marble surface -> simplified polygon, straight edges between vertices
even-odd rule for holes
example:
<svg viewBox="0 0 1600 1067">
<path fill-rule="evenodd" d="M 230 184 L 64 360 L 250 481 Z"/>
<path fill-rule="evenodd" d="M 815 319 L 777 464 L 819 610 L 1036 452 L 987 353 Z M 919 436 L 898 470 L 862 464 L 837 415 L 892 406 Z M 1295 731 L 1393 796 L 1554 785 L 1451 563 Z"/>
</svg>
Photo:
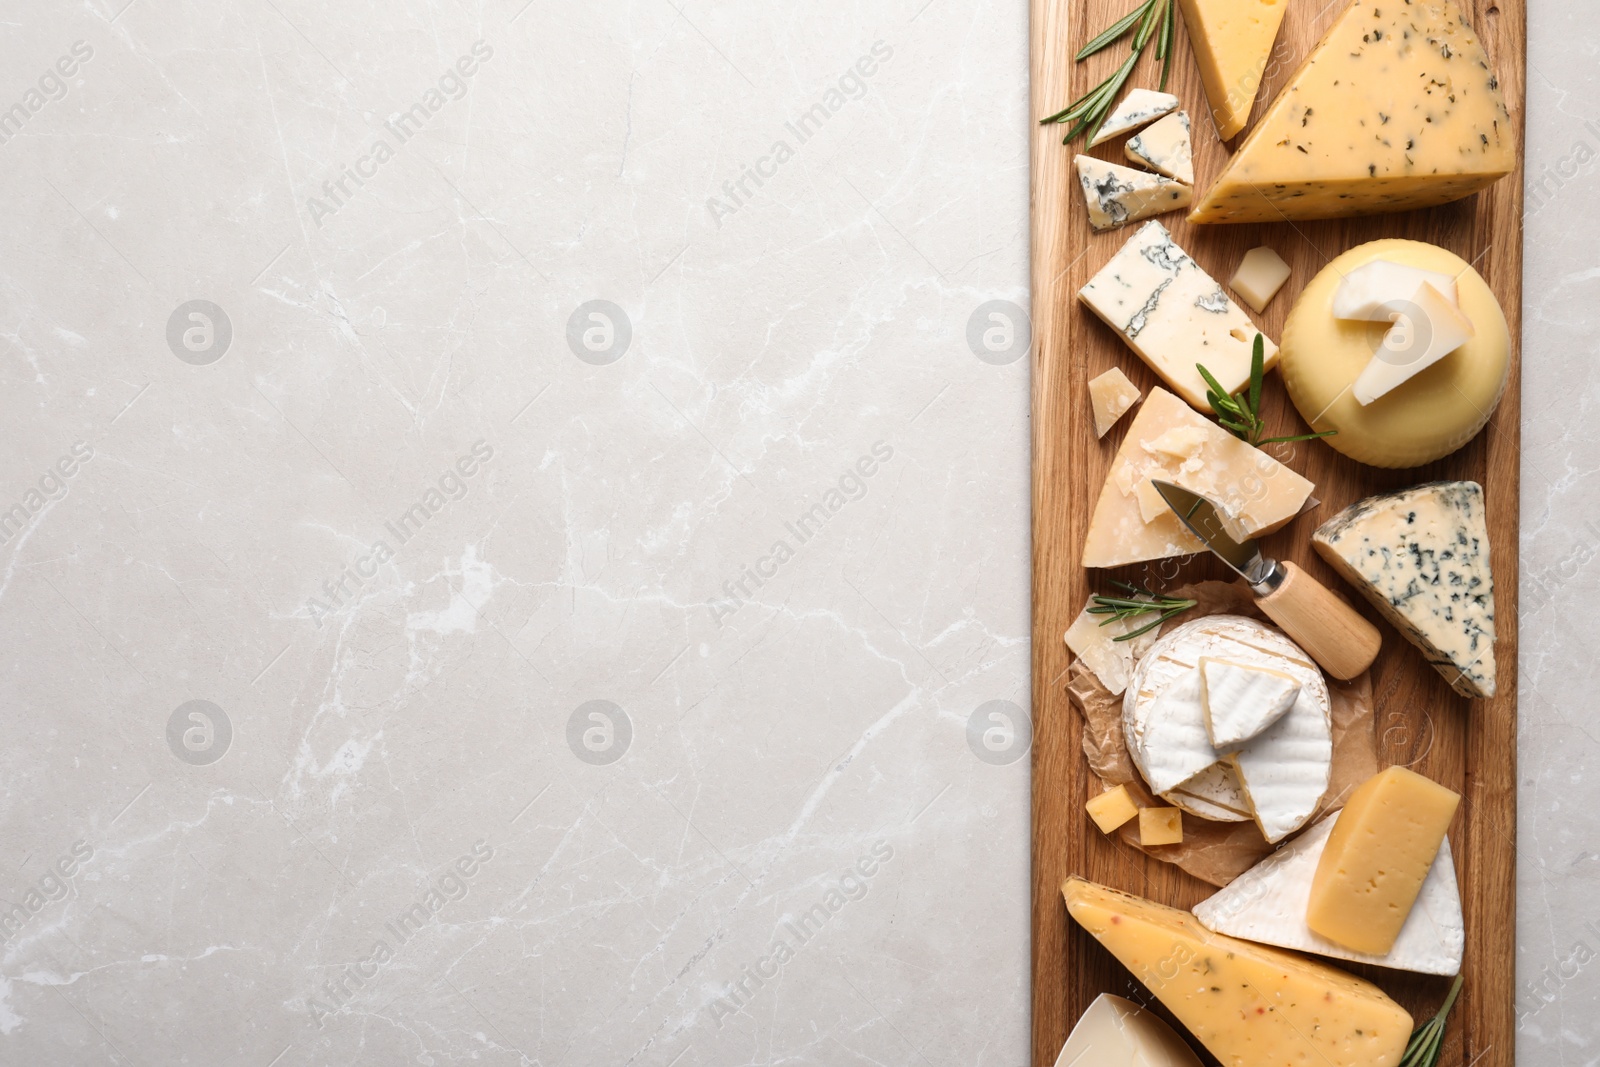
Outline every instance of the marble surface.
<svg viewBox="0 0 1600 1067">
<path fill-rule="evenodd" d="M 1024 1064 L 1028 1045 L 1028 503 L 1026 6 L 957 0 L 767 6 L 656 1 L 374 5 L 94 0 L 7 7 L 0 92 L 0 185 L 13 209 L 4 233 L 0 638 L 5 644 L 0 792 L 0 1062 L 23 1064 Z M 1600 923 L 1590 904 L 1599 866 L 1588 628 L 1563 624 L 1600 591 L 1594 464 L 1587 460 L 1599 225 L 1586 197 L 1600 151 L 1592 12 L 1539 0 L 1532 12 L 1528 171 L 1559 175 L 1529 220 L 1524 575 L 1549 591 L 1525 619 L 1520 890 L 1521 1057 L 1530 1062 L 1592 1062 Z"/>
</svg>

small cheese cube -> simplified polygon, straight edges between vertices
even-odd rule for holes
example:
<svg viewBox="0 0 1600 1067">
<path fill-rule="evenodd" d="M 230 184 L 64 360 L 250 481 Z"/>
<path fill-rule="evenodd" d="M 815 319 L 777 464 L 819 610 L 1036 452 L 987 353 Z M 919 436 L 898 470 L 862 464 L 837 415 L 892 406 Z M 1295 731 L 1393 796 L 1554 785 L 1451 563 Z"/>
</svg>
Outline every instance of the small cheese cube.
<svg viewBox="0 0 1600 1067">
<path fill-rule="evenodd" d="M 1142 394 L 1119 368 L 1113 368 L 1089 381 L 1088 385 L 1095 422 L 1097 438 L 1103 438 L 1112 427 L 1140 398 Z"/>
<path fill-rule="evenodd" d="M 1183 835 L 1180 809 L 1173 807 L 1154 807 L 1139 809 L 1141 844 L 1147 846 L 1175 844 L 1183 842 Z"/>
<path fill-rule="evenodd" d="M 1119 785 L 1115 788 L 1101 793 L 1087 801 L 1085 806 L 1089 815 L 1104 834 L 1110 834 L 1140 813 L 1139 810 L 1127 790 L 1126 786 Z"/>
<path fill-rule="evenodd" d="M 1390 392 L 1459 348 L 1474 336 L 1475 331 L 1470 320 L 1431 284 L 1423 282 L 1408 303 L 1397 309 L 1393 324 L 1376 353 L 1352 385 L 1352 394 L 1359 404 L 1366 406 Z"/>
<path fill-rule="evenodd" d="M 1250 250 L 1244 257 L 1230 282 L 1230 288 L 1256 311 L 1261 313 L 1290 276 L 1291 268 L 1273 248 L 1262 246 Z"/>
<path fill-rule="evenodd" d="M 1317 866 L 1305 919 L 1311 930 L 1350 949 L 1378 954 L 1389 953 L 1413 906 L 1460 801 L 1460 794 L 1404 767 L 1389 767 L 1354 790 L 1340 814 Z"/>
</svg>

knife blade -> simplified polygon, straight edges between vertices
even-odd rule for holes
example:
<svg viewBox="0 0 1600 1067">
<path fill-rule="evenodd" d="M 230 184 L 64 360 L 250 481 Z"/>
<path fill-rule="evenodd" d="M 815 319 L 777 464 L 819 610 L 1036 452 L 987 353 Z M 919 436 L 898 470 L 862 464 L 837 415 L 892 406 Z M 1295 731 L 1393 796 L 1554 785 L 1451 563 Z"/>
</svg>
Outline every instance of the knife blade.
<svg viewBox="0 0 1600 1067">
<path fill-rule="evenodd" d="M 1229 532 L 1222 514 L 1211 500 L 1174 484 L 1153 478 L 1154 487 L 1185 527 L 1246 581 L 1255 596 L 1255 604 L 1293 639 L 1329 674 L 1338 679 L 1349 680 L 1369 668 L 1381 646 L 1381 634 L 1346 602 L 1294 564 L 1265 557 L 1254 540 L 1239 540 Z"/>
</svg>

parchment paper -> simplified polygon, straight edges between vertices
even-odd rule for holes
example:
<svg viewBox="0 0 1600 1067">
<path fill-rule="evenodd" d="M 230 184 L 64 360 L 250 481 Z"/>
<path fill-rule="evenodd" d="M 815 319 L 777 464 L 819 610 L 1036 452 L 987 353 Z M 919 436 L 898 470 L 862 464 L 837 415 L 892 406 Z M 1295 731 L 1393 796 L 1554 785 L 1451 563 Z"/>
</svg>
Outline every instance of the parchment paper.
<svg viewBox="0 0 1600 1067">
<path fill-rule="evenodd" d="M 1220 888 L 1275 850 L 1262 836 L 1254 822 L 1226 823 L 1208 821 L 1185 812 L 1183 818 L 1184 841 L 1173 846 L 1140 846 L 1137 819 L 1116 831 L 1123 842 Z M 1122 726 L 1123 698 L 1111 695 L 1082 663 L 1072 664 L 1067 691 L 1084 720 L 1083 748 L 1091 769 L 1107 790 L 1124 784 L 1139 806 L 1166 806 L 1167 802 L 1152 795 L 1127 751 Z M 1340 806 L 1353 788 L 1378 772 L 1375 721 L 1369 674 L 1365 673 L 1346 683 L 1327 678 L 1332 712 L 1333 754 L 1329 788 L 1306 827 Z M 1163 591 L 1162 595 L 1199 600 L 1197 606 L 1163 625 L 1162 632 L 1210 614 L 1234 614 L 1270 621 L 1256 606 L 1244 583 L 1202 582 Z"/>
</svg>

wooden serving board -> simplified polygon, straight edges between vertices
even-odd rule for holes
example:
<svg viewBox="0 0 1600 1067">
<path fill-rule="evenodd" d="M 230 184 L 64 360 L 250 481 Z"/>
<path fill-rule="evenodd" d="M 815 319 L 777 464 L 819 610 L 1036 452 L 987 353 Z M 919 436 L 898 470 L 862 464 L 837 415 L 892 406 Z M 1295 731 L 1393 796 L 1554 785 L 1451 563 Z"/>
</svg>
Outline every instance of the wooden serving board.
<svg viewBox="0 0 1600 1067">
<path fill-rule="evenodd" d="M 1409 765 L 1463 793 L 1462 813 L 1452 831 L 1466 921 L 1465 986 L 1449 1024 L 1441 1065 L 1495 1067 L 1514 1059 L 1514 936 L 1522 169 L 1474 197 L 1432 210 L 1341 221 L 1196 227 L 1178 211 L 1159 219 L 1206 270 L 1225 285 L 1246 249 L 1270 244 L 1293 266 L 1292 278 L 1257 321 L 1276 340 L 1297 294 L 1332 257 L 1355 245 L 1387 236 L 1440 244 L 1475 265 L 1501 300 L 1514 342 L 1511 382 L 1489 426 L 1463 450 L 1425 467 L 1393 472 L 1361 466 L 1317 441 L 1298 445 L 1291 464 L 1315 482 L 1320 506 L 1265 542 L 1272 555 L 1295 560 L 1360 608 L 1382 630 L 1385 646 L 1373 668 L 1380 763 Z M 1084 801 L 1098 789 L 1081 750 L 1080 718 L 1065 689 L 1070 656 L 1061 639 L 1091 591 L 1108 592 L 1107 574 L 1086 572 L 1078 563 L 1094 503 L 1131 414 L 1101 442 L 1094 435 L 1086 382 L 1110 367 L 1119 366 L 1146 393 L 1159 381 L 1121 341 L 1075 300 L 1077 291 L 1125 242 L 1135 227 L 1093 235 L 1071 163 L 1084 141 L 1062 146 L 1063 126 L 1034 127 L 1032 159 L 1033 473 L 1033 1064 L 1050 1067 L 1079 1014 L 1102 991 L 1151 1000 L 1129 973 L 1067 916 L 1059 888 L 1073 873 L 1184 908 L 1215 890 L 1180 871 L 1102 836 L 1084 814 Z M 1497 615 L 1498 697 L 1474 703 L 1457 697 L 1410 643 L 1377 617 L 1310 549 L 1309 535 L 1326 517 L 1362 496 L 1443 478 L 1478 480 L 1486 489 Z M 1120 43 L 1079 64 L 1072 57 L 1085 41 L 1134 7 L 1137 0 L 1031 0 L 1032 118 L 1051 114 L 1107 76 L 1128 54 Z M 1462 7 L 1499 73 L 1521 157 L 1525 76 L 1524 0 L 1464 0 Z M 1347 0 L 1287 0 L 1289 6 L 1253 119 L 1258 117 L 1345 6 Z M 1217 176 L 1230 150 L 1217 141 L 1185 32 L 1181 29 L 1169 88 L 1193 117 L 1198 196 Z M 1375 982 L 1422 1021 L 1438 1009 L 1450 980 L 1342 964 Z M 1263 410 L 1272 433 L 1306 432 L 1275 374 L 1269 374 Z M 1215 560 L 1186 560 L 1177 580 L 1231 577 Z M 1128 86 L 1155 88 L 1159 76 L 1152 43 Z M 1089 152 L 1123 163 L 1120 138 Z"/>
</svg>

